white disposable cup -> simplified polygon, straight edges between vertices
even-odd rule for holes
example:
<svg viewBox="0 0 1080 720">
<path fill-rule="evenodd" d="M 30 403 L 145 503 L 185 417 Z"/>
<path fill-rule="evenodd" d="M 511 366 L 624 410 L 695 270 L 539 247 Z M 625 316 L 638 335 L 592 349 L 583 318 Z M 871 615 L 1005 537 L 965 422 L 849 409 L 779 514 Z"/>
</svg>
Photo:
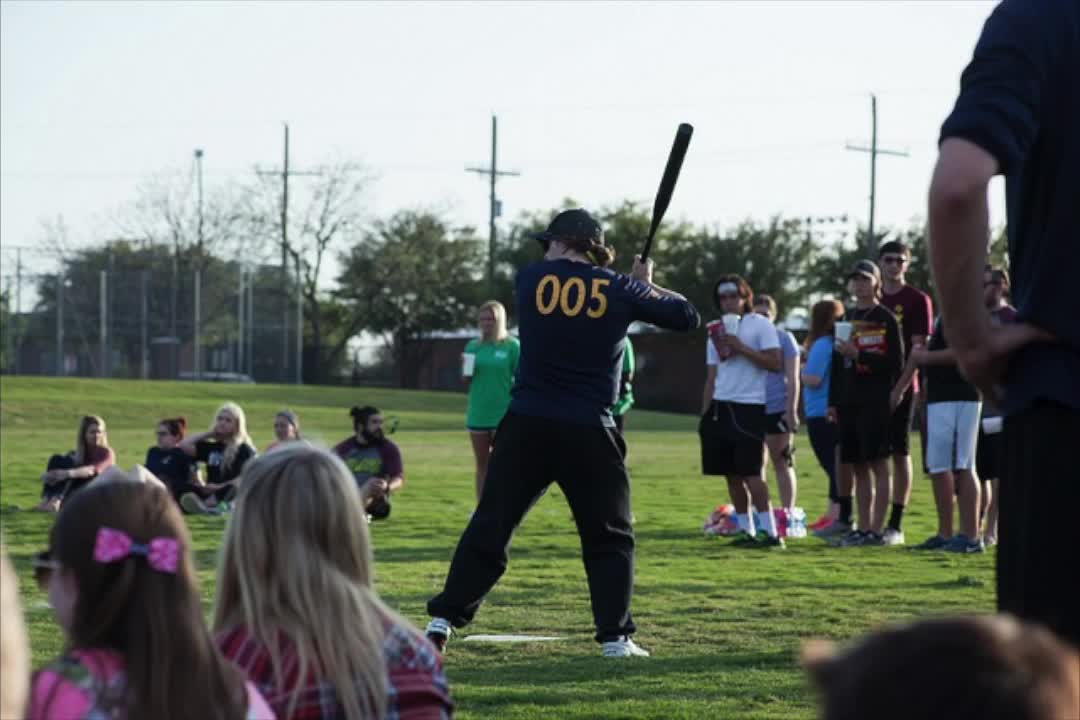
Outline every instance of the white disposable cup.
<svg viewBox="0 0 1080 720">
<path fill-rule="evenodd" d="M 841 321 L 835 323 L 835 335 L 837 339 L 846 342 L 850 341 L 853 327 L 851 323 Z"/>
<path fill-rule="evenodd" d="M 725 314 L 722 318 L 724 328 L 726 335 L 737 335 L 740 318 L 737 314 Z"/>
<path fill-rule="evenodd" d="M 462 371 L 464 376 L 469 377 L 473 376 L 475 367 L 475 354 L 469 353 L 463 353 L 463 367 Z"/>
<path fill-rule="evenodd" d="M 999 416 L 994 417 L 987 417 L 982 420 L 982 427 L 984 434 L 988 435 L 1000 433 L 1003 428 L 1003 418 Z"/>
</svg>

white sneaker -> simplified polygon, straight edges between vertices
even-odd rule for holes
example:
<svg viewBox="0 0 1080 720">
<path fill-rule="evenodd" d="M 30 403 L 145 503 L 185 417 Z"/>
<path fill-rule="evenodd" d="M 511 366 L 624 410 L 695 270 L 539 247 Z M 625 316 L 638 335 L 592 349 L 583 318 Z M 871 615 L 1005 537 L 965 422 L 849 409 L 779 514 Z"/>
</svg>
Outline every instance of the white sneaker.
<svg viewBox="0 0 1080 720">
<path fill-rule="evenodd" d="M 630 636 L 623 636 L 619 639 L 602 643 L 602 653 L 603 657 L 649 657 L 650 653 L 635 643 Z"/>
<path fill-rule="evenodd" d="M 883 535 L 883 544 L 888 546 L 903 545 L 905 544 L 905 538 L 902 531 L 891 528 L 887 528 Z"/>
<path fill-rule="evenodd" d="M 439 617 L 433 617 L 429 623 L 425 631 L 426 636 L 438 650 L 440 653 L 444 653 L 447 642 L 453 631 L 451 624 L 447 619 Z"/>
</svg>

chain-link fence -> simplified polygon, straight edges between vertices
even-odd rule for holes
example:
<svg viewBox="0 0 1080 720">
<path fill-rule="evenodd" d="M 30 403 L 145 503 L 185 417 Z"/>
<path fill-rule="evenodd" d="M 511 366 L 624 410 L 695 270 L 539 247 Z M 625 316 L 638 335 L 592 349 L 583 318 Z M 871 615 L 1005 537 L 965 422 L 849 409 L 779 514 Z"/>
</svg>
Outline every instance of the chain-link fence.
<svg viewBox="0 0 1080 720">
<path fill-rule="evenodd" d="M 162 379 L 199 379 L 295 383 L 302 379 L 305 349 L 297 339 L 303 316 L 295 281 L 279 267 L 215 261 L 211 266 L 191 269 L 166 260 L 138 269 L 96 268 L 81 264 L 62 273 L 27 275 L 20 279 L 36 287 L 36 302 L 32 310 L 17 312 L 9 292 L 4 315 L 3 364 L 5 373 L 69 376 Z"/>
</svg>

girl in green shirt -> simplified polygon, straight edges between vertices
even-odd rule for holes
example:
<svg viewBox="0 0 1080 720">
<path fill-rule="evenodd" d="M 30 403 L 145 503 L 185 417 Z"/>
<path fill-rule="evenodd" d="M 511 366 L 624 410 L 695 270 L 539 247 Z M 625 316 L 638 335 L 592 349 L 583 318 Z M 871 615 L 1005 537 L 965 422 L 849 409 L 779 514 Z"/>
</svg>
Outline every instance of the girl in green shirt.
<svg viewBox="0 0 1080 720">
<path fill-rule="evenodd" d="M 482 337 L 470 341 L 466 346 L 463 357 L 463 379 L 468 391 L 468 404 L 466 422 L 476 462 L 476 494 L 479 501 L 497 426 L 505 414 L 510 402 L 510 393 L 519 359 L 519 341 L 507 334 L 505 307 L 497 301 L 489 301 L 480 306 L 477 318 Z"/>
</svg>

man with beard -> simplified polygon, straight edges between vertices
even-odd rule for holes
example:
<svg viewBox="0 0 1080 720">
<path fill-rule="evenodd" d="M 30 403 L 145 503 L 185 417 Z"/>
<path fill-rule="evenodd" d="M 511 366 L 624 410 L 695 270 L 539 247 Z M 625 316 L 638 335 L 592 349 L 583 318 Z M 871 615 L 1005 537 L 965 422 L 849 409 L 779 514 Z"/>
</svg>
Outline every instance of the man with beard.
<svg viewBox="0 0 1080 720">
<path fill-rule="evenodd" d="M 350 411 L 353 422 L 355 434 L 335 446 L 334 453 L 340 457 L 353 473 L 364 500 L 366 510 L 373 520 L 385 519 L 390 513 L 390 495 L 404 485 L 403 461 L 398 446 L 386 437 L 383 430 L 384 418 L 378 409 L 372 406 L 354 407 Z"/>
</svg>

